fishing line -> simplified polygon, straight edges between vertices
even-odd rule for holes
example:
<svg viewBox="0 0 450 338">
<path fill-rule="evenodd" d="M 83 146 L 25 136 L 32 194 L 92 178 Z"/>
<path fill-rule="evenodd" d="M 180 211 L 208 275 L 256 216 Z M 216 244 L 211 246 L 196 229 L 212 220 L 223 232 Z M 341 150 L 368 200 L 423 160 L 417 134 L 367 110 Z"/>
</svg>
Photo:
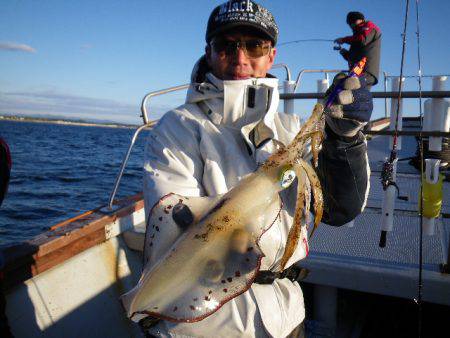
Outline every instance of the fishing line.
<svg viewBox="0 0 450 338">
<path fill-rule="evenodd" d="M 281 46 L 295 43 L 306 42 L 334 42 L 334 40 L 328 39 L 299 39 L 301 40 L 286 41 L 288 42 L 279 43 L 278 46 Z"/>
<path fill-rule="evenodd" d="M 416 26 L 417 48 L 418 72 L 419 94 L 419 116 L 420 121 L 419 144 L 420 170 L 421 174 L 420 182 L 420 220 L 419 224 L 420 228 L 419 245 L 419 272 L 417 292 L 417 298 L 416 302 L 418 306 L 418 337 L 421 338 L 422 328 L 422 299 L 423 277 L 423 206 L 424 202 L 423 195 L 424 161 L 423 137 L 422 135 L 423 125 L 422 100 L 422 68 L 421 64 L 420 41 L 419 12 L 419 0 L 416 0 Z"/>
</svg>

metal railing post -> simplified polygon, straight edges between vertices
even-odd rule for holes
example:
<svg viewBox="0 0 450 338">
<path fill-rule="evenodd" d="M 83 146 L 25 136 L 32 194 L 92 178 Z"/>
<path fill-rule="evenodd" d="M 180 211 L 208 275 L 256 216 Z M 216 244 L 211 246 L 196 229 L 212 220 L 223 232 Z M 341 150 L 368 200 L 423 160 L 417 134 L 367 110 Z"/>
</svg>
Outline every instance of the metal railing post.
<svg viewBox="0 0 450 338">
<path fill-rule="evenodd" d="M 142 101 L 141 106 L 141 111 L 144 124 L 137 129 L 134 134 L 131 141 L 126 154 L 123 160 L 118 174 L 115 181 L 113 189 L 110 195 L 108 205 L 100 210 L 105 213 L 112 213 L 115 209 L 113 205 L 115 196 L 116 194 L 127 163 L 129 159 L 131 152 L 137 138 L 141 132 L 143 130 L 148 127 L 151 127 L 157 122 L 148 120 L 148 115 L 146 107 L 150 98 L 172 92 L 188 88 L 190 84 L 185 84 L 183 85 L 177 86 L 157 91 L 151 92 L 145 95 Z"/>
<path fill-rule="evenodd" d="M 146 106 L 147 105 L 150 98 L 168 93 L 184 89 L 187 89 L 189 86 L 189 84 L 183 84 L 185 85 L 181 85 L 157 91 L 151 92 L 145 95 L 142 101 L 141 106 L 141 113 L 142 113 L 141 117 L 143 118 L 144 124 L 148 124 L 149 122 Z"/>
<path fill-rule="evenodd" d="M 150 122 L 150 123 L 140 126 L 135 132 L 133 136 L 127 152 L 122 163 L 118 174 L 115 181 L 113 189 L 110 195 L 107 207 L 102 208 L 101 211 L 104 212 L 108 213 L 114 211 L 113 205 L 114 199 L 116 194 L 126 165 L 130 156 L 132 148 L 134 145 L 137 138 L 141 131 L 148 127 L 149 127 L 153 126 L 155 122 Z"/>
<path fill-rule="evenodd" d="M 384 91 L 386 94 L 387 90 L 388 74 L 387 72 L 383 72 L 384 76 Z M 388 116 L 388 111 L 387 113 L 388 109 L 387 98 L 384 99 L 385 103 L 385 118 L 389 117 Z"/>
<path fill-rule="evenodd" d="M 326 69 L 304 69 L 300 71 L 296 79 L 294 88 L 294 92 L 296 91 L 299 85 L 301 78 L 302 77 L 304 73 L 325 73 L 325 76 L 328 76 L 328 73 L 335 73 L 344 72 L 348 70 Z"/>
<path fill-rule="evenodd" d="M 284 68 L 286 72 L 286 81 L 291 81 L 291 73 L 289 68 L 286 64 L 282 63 L 280 63 L 272 66 L 272 69 L 280 68 Z"/>
</svg>

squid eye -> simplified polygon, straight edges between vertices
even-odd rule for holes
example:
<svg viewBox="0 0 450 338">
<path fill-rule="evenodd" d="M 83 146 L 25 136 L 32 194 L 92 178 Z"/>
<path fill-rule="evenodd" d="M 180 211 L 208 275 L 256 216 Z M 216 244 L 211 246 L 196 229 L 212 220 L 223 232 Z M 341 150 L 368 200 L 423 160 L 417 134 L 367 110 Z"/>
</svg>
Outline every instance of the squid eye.
<svg viewBox="0 0 450 338">
<path fill-rule="evenodd" d="M 289 168 L 284 168 L 280 173 L 280 177 L 279 181 L 282 188 L 286 188 L 290 186 L 294 180 L 296 176 L 295 171 L 291 168 L 287 167 Z"/>
</svg>

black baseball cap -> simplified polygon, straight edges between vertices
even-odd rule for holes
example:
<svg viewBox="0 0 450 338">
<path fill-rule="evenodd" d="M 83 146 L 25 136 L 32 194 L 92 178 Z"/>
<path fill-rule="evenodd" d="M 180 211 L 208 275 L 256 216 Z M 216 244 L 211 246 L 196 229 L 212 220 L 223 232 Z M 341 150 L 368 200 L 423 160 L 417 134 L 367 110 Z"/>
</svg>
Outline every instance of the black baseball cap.
<svg viewBox="0 0 450 338">
<path fill-rule="evenodd" d="M 350 12 L 347 14 L 346 23 L 349 25 L 355 22 L 360 19 L 363 20 L 365 20 L 363 13 L 354 11 L 352 12 Z"/>
<path fill-rule="evenodd" d="M 278 35 L 278 27 L 272 14 L 267 9 L 253 1 L 249 0 L 231 0 L 216 7 L 212 12 L 208 21 L 206 33 L 206 42 L 209 43 L 213 37 L 220 33 L 240 27 L 245 27 L 256 31 L 271 40 L 274 47 L 276 43 Z"/>
</svg>

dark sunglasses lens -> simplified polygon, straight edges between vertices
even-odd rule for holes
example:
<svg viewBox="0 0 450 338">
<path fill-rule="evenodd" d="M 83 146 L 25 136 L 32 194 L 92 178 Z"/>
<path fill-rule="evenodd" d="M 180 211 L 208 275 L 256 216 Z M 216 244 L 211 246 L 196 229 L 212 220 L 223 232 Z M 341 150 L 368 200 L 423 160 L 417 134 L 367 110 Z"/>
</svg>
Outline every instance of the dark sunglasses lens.
<svg viewBox="0 0 450 338">
<path fill-rule="evenodd" d="M 263 42 L 256 40 L 250 40 L 245 43 L 248 57 L 255 58 L 262 57 L 260 56 L 266 55 L 269 48 L 269 45 L 264 45 Z"/>
<path fill-rule="evenodd" d="M 243 49 L 249 58 L 258 58 L 262 56 L 267 55 L 270 49 L 270 44 L 264 44 L 264 42 L 259 40 L 251 40 L 243 42 L 231 41 L 216 39 L 212 44 L 214 50 L 218 53 L 223 53 L 227 55 L 231 55 L 236 52 L 238 47 Z"/>
</svg>

